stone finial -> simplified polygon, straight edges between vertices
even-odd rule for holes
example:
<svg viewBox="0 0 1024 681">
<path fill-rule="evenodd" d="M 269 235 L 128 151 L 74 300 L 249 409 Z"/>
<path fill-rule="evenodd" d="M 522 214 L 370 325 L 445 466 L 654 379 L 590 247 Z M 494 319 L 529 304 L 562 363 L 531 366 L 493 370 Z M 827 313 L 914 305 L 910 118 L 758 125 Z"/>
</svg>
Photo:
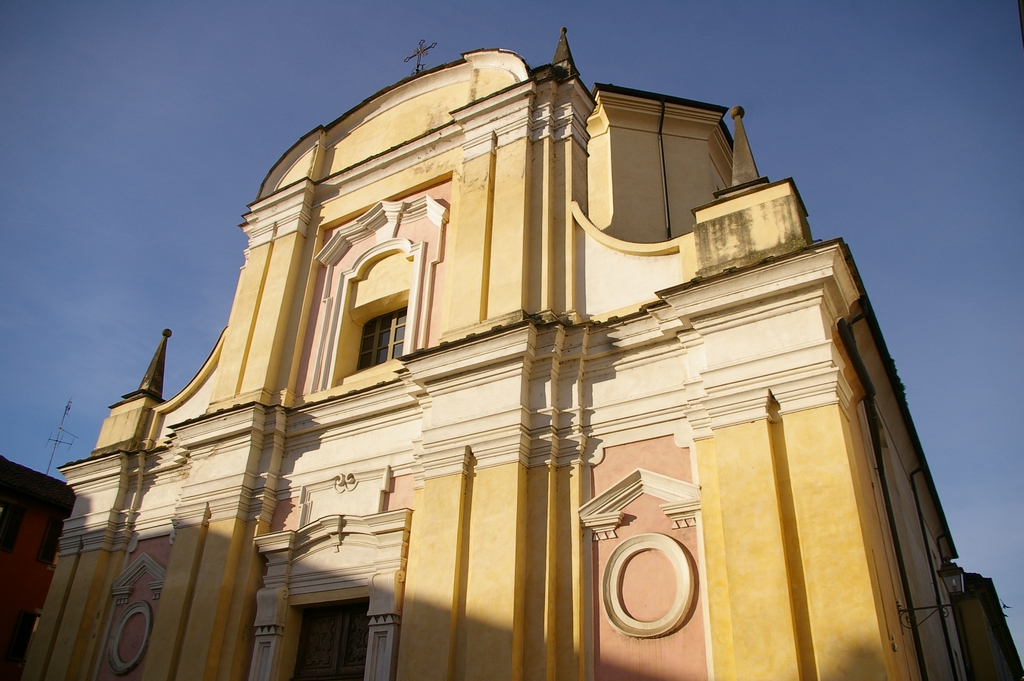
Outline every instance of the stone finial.
<svg viewBox="0 0 1024 681">
<path fill-rule="evenodd" d="M 579 75 L 574 63 L 567 39 L 567 31 L 566 27 L 562 27 L 559 41 L 551 64 L 563 72 L 563 77 L 571 77 Z"/>
<path fill-rule="evenodd" d="M 165 365 L 167 340 L 172 334 L 171 329 L 163 329 L 161 340 L 138 389 L 133 392 L 123 396 L 123 400 L 145 394 L 157 400 L 162 400 L 162 393 Z"/>
<path fill-rule="evenodd" d="M 742 121 L 745 111 L 741 106 L 734 106 L 729 110 L 729 114 L 734 120 L 734 142 L 732 180 L 731 186 L 737 186 L 760 178 L 749 144 Z"/>
</svg>

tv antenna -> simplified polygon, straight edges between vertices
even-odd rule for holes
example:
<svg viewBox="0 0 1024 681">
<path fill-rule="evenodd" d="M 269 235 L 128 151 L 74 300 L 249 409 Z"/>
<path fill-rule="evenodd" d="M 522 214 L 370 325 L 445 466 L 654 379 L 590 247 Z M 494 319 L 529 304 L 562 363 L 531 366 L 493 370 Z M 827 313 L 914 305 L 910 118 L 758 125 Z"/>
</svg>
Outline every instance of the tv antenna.
<svg viewBox="0 0 1024 681">
<path fill-rule="evenodd" d="M 53 443 L 53 445 L 46 473 L 48 476 L 57 447 L 66 444 L 70 448 L 78 437 L 64 429 L 64 423 L 67 416 L 71 409 L 72 401 L 70 398 L 64 410 L 56 436 L 48 439 L 47 443 Z M 70 436 L 70 440 L 65 439 L 65 436 Z"/>
<path fill-rule="evenodd" d="M 420 40 L 418 46 L 411 55 L 403 61 L 407 63 L 415 57 L 416 61 L 415 67 L 412 76 L 417 74 L 426 68 L 426 64 L 422 62 L 423 57 L 427 56 L 427 52 L 437 46 L 437 42 L 433 42 L 429 45 L 425 45 L 425 40 Z"/>
</svg>

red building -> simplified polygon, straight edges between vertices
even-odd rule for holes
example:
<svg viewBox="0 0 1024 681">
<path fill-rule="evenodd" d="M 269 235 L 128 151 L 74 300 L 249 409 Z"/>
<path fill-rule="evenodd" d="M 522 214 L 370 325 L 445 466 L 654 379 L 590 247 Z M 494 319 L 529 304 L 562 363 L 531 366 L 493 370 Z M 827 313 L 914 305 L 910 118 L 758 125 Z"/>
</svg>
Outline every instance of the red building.
<svg viewBox="0 0 1024 681">
<path fill-rule="evenodd" d="M 70 515 L 75 499 L 72 489 L 61 481 L 10 461 L 0 455 L 0 643 L 4 655 L 0 662 L 0 679 L 15 681 L 21 678 L 28 646 L 38 618 L 42 610 L 54 572 L 59 539 L 64 519 Z"/>
</svg>

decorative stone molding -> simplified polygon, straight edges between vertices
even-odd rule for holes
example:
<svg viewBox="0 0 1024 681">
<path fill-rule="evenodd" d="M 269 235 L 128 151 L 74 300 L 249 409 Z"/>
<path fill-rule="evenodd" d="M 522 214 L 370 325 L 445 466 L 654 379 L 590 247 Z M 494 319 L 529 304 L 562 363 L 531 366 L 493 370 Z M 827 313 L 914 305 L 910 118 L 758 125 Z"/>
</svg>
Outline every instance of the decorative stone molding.
<svg viewBox="0 0 1024 681">
<path fill-rule="evenodd" d="M 777 401 L 780 414 L 834 404 L 847 410 L 852 392 L 842 372 L 845 365 L 832 337 L 836 319 L 848 313 L 859 292 L 838 243 L 820 245 L 757 269 L 724 276 L 698 287 L 678 287 L 659 293 L 683 323 L 678 336 L 688 353 L 687 404 L 684 410 L 697 438 L 711 437 L 713 430 L 769 417 L 769 403 Z M 658 317 L 672 316 L 668 310 L 662 309 Z"/>
<path fill-rule="evenodd" d="M 695 592 L 695 582 L 692 563 L 684 548 L 672 538 L 659 533 L 645 533 L 627 539 L 617 546 L 608 559 L 602 584 L 602 595 L 606 613 L 610 623 L 623 634 L 636 638 L 651 638 L 667 635 L 677 630 L 684 622 L 690 610 Z M 676 582 L 676 593 L 667 613 L 652 621 L 644 621 L 634 618 L 627 610 L 623 601 L 622 586 L 625 569 L 632 558 L 645 551 L 658 551 L 668 558 L 674 570 Z"/>
<path fill-rule="evenodd" d="M 593 531 L 595 541 L 617 537 L 615 530 L 621 525 L 624 507 L 644 493 L 668 502 L 659 506 L 672 521 L 677 528 L 689 526 L 700 508 L 700 488 L 696 485 L 639 468 L 581 507 L 579 515 L 582 526 Z"/>
<path fill-rule="evenodd" d="M 338 495 L 354 489 L 358 485 L 354 474 L 349 473 L 344 475 L 337 475 L 329 479 L 315 484 L 302 486 L 300 492 L 300 512 L 299 527 L 305 526 L 310 523 L 313 503 L 312 497 L 315 493 L 333 489 Z"/>
<path fill-rule="evenodd" d="M 257 592 L 256 630 L 249 681 L 268 681 L 276 676 L 281 664 L 281 648 L 284 637 L 288 599 L 293 595 L 311 596 L 344 588 L 363 587 L 368 589 L 370 625 L 367 654 L 367 679 L 386 681 L 394 678 L 404 590 L 405 569 L 412 512 L 404 509 L 364 516 L 344 515 L 325 516 L 295 531 L 288 530 L 257 536 L 254 540 L 260 553 L 266 557 L 268 563 L 263 588 Z"/>
<path fill-rule="evenodd" d="M 337 265 L 347 252 L 356 243 L 374 235 L 378 244 L 396 237 L 398 229 L 403 222 L 412 222 L 426 217 L 437 227 L 443 227 L 448 221 L 448 208 L 428 195 L 424 195 L 410 201 L 380 201 L 350 224 L 337 229 L 315 256 L 315 260 L 327 266 Z"/>
<path fill-rule="evenodd" d="M 107 659 L 110 669 L 118 676 L 126 675 L 138 666 L 146 652 L 152 628 L 152 611 L 147 601 L 135 601 L 121 612 L 119 617 L 112 630 L 107 648 Z M 136 653 L 128 660 L 122 660 L 119 650 L 123 634 L 129 619 L 136 614 L 141 614 L 145 620 L 145 626 L 143 639 Z"/>
<path fill-rule="evenodd" d="M 449 214 L 447 207 L 427 194 L 408 201 L 381 201 L 351 223 L 337 228 L 314 258 L 327 268 L 318 324 L 319 343 L 313 350 L 311 379 L 307 389 L 311 394 L 330 388 L 334 379 L 337 352 L 336 344 L 351 287 L 364 275 L 364 270 L 376 259 L 391 252 L 402 252 L 414 263 L 408 290 L 407 354 L 419 348 L 426 341 L 426 330 L 432 295 L 432 278 L 425 275 L 436 266 L 443 248 L 445 228 Z M 438 230 L 431 240 L 436 248 L 433 262 L 426 262 L 431 243 L 424 241 L 416 243 L 397 236 L 400 225 L 427 218 Z M 348 251 L 356 244 L 371 239 L 374 244 L 361 253 L 347 270 L 336 274 L 336 269 Z"/>
<path fill-rule="evenodd" d="M 311 179 L 307 178 L 281 190 L 252 205 L 250 213 L 245 215 L 246 221 L 240 226 L 249 240 L 247 251 L 286 235 L 298 231 L 305 237 L 311 215 L 315 185 Z"/>
<path fill-rule="evenodd" d="M 112 551 L 125 540 L 123 532 L 127 509 L 126 498 L 130 483 L 131 460 L 128 454 L 117 452 L 88 459 L 61 467 L 60 471 L 68 481 L 78 499 L 88 499 L 88 503 L 76 503 L 71 515 L 64 524 L 60 545 L 60 556 L 96 550 Z"/>
<path fill-rule="evenodd" d="M 322 311 L 319 327 L 320 343 L 314 352 L 313 363 L 314 367 L 310 393 L 331 388 L 337 361 L 336 344 L 350 287 L 361 279 L 367 267 L 380 256 L 393 252 L 404 253 L 413 264 L 407 307 L 406 337 L 408 341 L 408 352 L 416 351 L 422 338 L 420 327 L 425 325 L 426 310 L 423 293 L 426 263 L 425 253 L 429 244 L 425 242 L 413 243 L 407 239 L 397 237 L 381 241 L 359 255 L 349 268 L 342 273 L 336 291 L 333 286 L 335 264 L 329 264 L 321 303 Z M 445 213 L 440 215 L 442 228 L 447 218 Z"/>
<path fill-rule="evenodd" d="M 528 81 L 495 94 L 481 101 L 472 103 L 450 113 L 465 133 L 465 139 L 463 143 L 463 163 L 469 161 L 529 135 L 532 101 L 537 87 L 532 81 Z"/>
<path fill-rule="evenodd" d="M 595 103 L 577 78 L 561 84 L 552 79 L 538 86 L 530 121 L 530 137 L 533 142 L 549 137 L 557 141 L 569 138 L 576 139 L 585 150 L 589 139 L 586 121 L 593 111 Z"/>
<path fill-rule="evenodd" d="M 438 449 L 424 450 L 417 454 L 418 461 L 422 467 L 425 478 L 442 477 L 455 474 L 467 474 L 472 458 L 472 452 L 469 446 L 463 445 L 458 445 L 448 449 Z"/>
<path fill-rule="evenodd" d="M 269 587 L 258 590 L 256 595 L 257 603 L 257 613 L 254 624 L 257 630 L 257 635 L 278 634 L 282 633 L 286 622 L 287 612 L 288 588 L 281 586 L 276 587 Z"/>
<path fill-rule="evenodd" d="M 151 578 L 149 586 L 153 595 L 153 600 L 158 600 L 160 595 L 165 577 L 165 567 L 147 554 L 143 553 L 125 569 L 121 573 L 112 583 L 111 592 L 115 600 L 115 605 L 122 605 L 127 603 L 136 583 L 143 575 L 148 574 Z"/>
</svg>

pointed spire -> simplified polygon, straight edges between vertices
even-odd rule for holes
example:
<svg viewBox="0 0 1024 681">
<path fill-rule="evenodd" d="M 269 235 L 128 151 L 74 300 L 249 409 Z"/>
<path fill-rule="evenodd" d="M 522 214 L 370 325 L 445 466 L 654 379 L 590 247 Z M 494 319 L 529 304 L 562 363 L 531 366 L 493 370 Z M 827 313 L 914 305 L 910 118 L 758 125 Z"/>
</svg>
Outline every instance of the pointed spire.
<svg viewBox="0 0 1024 681">
<path fill-rule="evenodd" d="M 735 186 L 756 180 L 760 177 L 753 157 L 750 148 L 742 121 L 745 111 L 741 106 L 734 106 L 729 111 L 729 115 L 734 119 L 734 142 L 732 180 L 731 186 Z"/>
<path fill-rule="evenodd" d="M 124 395 L 123 400 L 139 396 L 145 395 L 162 401 L 162 393 L 166 353 L 167 339 L 173 334 L 170 329 L 163 329 L 161 340 L 138 389 L 131 393 Z"/>
<path fill-rule="evenodd" d="M 566 27 L 562 27 L 559 41 L 551 64 L 563 72 L 563 77 L 571 77 L 579 75 L 574 63 L 567 39 L 567 31 Z"/>
</svg>

